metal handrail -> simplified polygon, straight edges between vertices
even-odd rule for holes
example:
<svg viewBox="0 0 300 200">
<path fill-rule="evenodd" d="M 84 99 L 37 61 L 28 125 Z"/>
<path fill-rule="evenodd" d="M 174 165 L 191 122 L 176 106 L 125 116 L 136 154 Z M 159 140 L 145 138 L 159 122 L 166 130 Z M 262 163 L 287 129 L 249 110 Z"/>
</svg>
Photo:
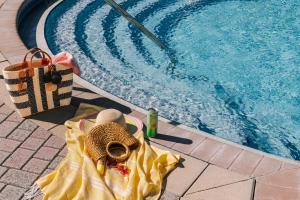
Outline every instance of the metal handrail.
<svg viewBox="0 0 300 200">
<path fill-rule="evenodd" d="M 151 40 L 162 49 L 164 49 L 166 52 L 171 61 L 166 70 L 166 73 L 169 74 L 173 74 L 175 69 L 178 62 L 175 53 L 175 51 L 169 48 L 158 38 L 144 26 L 139 22 L 132 16 L 127 12 L 117 3 L 113 0 L 104 0 L 104 1 L 117 11 L 117 12 L 125 18 L 137 28 L 142 32 Z"/>
<path fill-rule="evenodd" d="M 127 12 L 117 3 L 113 0 L 103 0 L 112 7 L 121 15 L 125 18 L 137 28 L 142 32 L 150 39 L 162 49 L 166 49 L 166 45 L 165 45 L 151 32 L 144 26 L 139 22 L 132 16 Z"/>
</svg>

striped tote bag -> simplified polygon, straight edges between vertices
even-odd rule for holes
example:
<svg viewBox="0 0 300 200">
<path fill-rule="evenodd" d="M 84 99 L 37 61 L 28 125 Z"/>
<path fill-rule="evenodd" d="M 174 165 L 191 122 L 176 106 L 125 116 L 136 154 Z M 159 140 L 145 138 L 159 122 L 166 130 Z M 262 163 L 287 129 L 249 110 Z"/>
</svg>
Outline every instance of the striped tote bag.
<svg viewBox="0 0 300 200">
<path fill-rule="evenodd" d="M 21 117 L 26 117 L 41 112 L 62 106 L 66 106 L 70 104 L 72 94 L 73 78 L 73 71 L 72 67 L 58 64 L 53 64 L 50 56 L 45 52 L 38 48 L 33 48 L 26 54 L 22 63 L 15 64 L 4 68 L 3 73 L 4 80 L 11 99 L 15 106 L 18 113 Z M 36 58 L 39 53 L 40 57 Z M 31 55 L 30 59 L 27 58 Z"/>
</svg>

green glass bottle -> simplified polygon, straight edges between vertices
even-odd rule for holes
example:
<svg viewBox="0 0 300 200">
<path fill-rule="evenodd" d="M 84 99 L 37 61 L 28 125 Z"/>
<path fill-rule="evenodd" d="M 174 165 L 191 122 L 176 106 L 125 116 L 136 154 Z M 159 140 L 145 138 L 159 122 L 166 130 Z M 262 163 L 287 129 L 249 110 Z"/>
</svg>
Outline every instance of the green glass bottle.
<svg viewBox="0 0 300 200">
<path fill-rule="evenodd" d="M 158 121 L 158 110 L 157 112 L 154 108 L 150 108 L 149 110 L 148 108 L 147 119 L 147 135 L 148 139 L 150 137 L 156 137 L 157 133 Z"/>
</svg>

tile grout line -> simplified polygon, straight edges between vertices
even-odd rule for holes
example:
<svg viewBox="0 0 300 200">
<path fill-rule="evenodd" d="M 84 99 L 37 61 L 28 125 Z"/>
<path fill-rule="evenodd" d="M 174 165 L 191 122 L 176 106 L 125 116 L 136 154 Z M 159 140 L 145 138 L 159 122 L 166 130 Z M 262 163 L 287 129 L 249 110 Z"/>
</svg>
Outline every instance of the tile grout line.
<svg viewBox="0 0 300 200">
<path fill-rule="evenodd" d="M 222 144 L 222 145 L 214 154 L 209 160 L 210 161 L 207 161 L 211 163 L 212 161 L 223 148 L 224 146 L 225 148 L 226 144 Z"/>
<path fill-rule="evenodd" d="M 178 127 L 176 126 L 172 127 L 171 127 L 166 130 L 165 131 L 165 132 L 169 130 L 172 130 Z M 173 144 L 168 148 L 173 149 L 173 146 L 177 144 L 177 142 L 173 142 L 175 143 Z M 167 134 L 166 134 L 164 135 L 169 135 Z M 163 123 L 165 123 L 164 121 Z M 168 122 L 167 124 L 169 124 Z M 172 136 L 171 134 L 170 136 Z"/>
<path fill-rule="evenodd" d="M 259 160 L 257 164 L 254 168 L 250 174 L 250 176 L 255 176 L 253 175 L 255 171 L 258 167 L 259 166 L 263 159 L 264 158 L 266 157 L 264 156 L 262 156 L 260 160 Z"/>
<path fill-rule="evenodd" d="M 3 163 L 4 165 L 4 163 L 10 156 L 10 154 L 11 155 L 21 146 L 22 142 L 17 140 L 8 138 L 17 128 L 18 130 L 18 127 L 25 121 L 23 121 L 21 122 L 13 129 L 12 130 L 7 136 L 3 137 L 3 138 L 11 140 L 18 142 L 20 142 L 20 144 L 16 146 L 17 147 L 13 150 L 15 151 L 10 152 L 3 150 L 1 151 L 8 153 L 9 153 L 9 157 L 8 155 L 7 158 L 4 159 L 0 164 L 1 167 Z M 11 112 L 13 113 L 9 114 L 7 118 L 5 119 L 9 118 L 9 116 L 10 116 L 15 112 Z M 14 121 L 10 121 L 8 120 L 6 121 L 12 122 Z M 5 121 L 1 122 L 1 125 L 3 122 Z M 23 130 L 22 128 L 21 130 Z"/>
<path fill-rule="evenodd" d="M 188 154 L 188 155 L 193 156 L 191 155 L 196 149 L 197 148 L 204 142 L 204 141 L 208 139 L 206 136 L 202 141 L 200 141 L 198 145 L 193 148 Z"/>
<path fill-rule="evenodd" d="M 231 162 L 227 168 L 223 168 L 228 170 L 229 170 L 229 169 L 231 166 L 240 155 L 244 150 L 242 148 L 241 151 L 240 150 Z"/>
<path fill-rule="evenodd" d="M 51 148 L 59 150 L 58 151 L 53 158 L 54 159 L 49 160 L 51 161 L 47 160 L 38 158 L 35 159 L 39 159 L 45 161 L 49 161 L 49 163 L 45 169 L 46 169 L 55 158 L 63 148 L 54 148 L 52 147 L 44 146 L 45 143 L 53 136 L 58 137 L 52 134 L 50 134 L 44 141 L 37 150 L 36 149 L 34 153 L 28 160 L 28 161 L 33 158 L 35 158 L 34 156 L 42 147 L 46 147 Z M 29 138 L 31 135 L 32 137 L 32 135 L 34 131 L 30 134 Z M 41 138 L 34 137 L 33 138 L 39 139 Z M 23 169 L 25 165 L 22 167 L 22 171 Z M 34 173 L 36 172 L 32 172 L 30 173 Z M 37 130 L 39 128 L 38 126 Z M 62 146 L 64 147 L 66 145 Z M 27 161 L 26 164 L 28 163 Z M 25 169 L 24 171 L 26 171 Z M 44 169 L 43 171 L 45 171 Z M 30 172 L 29 170 L 28 172 Z M 41 175 L 40 173 L 39 175 Z"/>
<path fill-rule="evenodd" d="M 16 121 L 11 121 L 7 119 L 15 112 L 11 112 L 13 113 L 8 114 L 0 123 L 1 124 L 5 122 L 5 121 L 14 122 Z M 3 137 L 8 139 L 7 136 L 11 134 L 14 130 L 16 130 L 16 126 L 11 132 L 11 133 L 10 133 L 5 137 Z M 6 104 L 4 104 L 0 106 L 0 108 L 4 105 Z M 17 128 L 19 126 L 18 124 Z M 3 114 L 2 112 L 1 114 Z"/>
<path fill-rule="evenodd" d="M 15 141 L 20 142 L 20 144 L 16 146 L 15 150 L 13 152 L 12 151 L 8 157 L 7 155 L 7 158 L 2 162 L 1 166 L 8 167 L 3 165 L 6 161 L 7 161 L 10 156 L 14 154 L 17 150 L 21 148 L 23 149 L 25 149 L 21 147 L 24 141 L 28 139 L 30 136 L 32 134 L 29 134 L 29 136 L 27 136 L 23 142 L 18 141 L 13 139 L 10 139 L 11 140 Z M 8 140 L 9 138 L 7 138 L 9 136 L 13 133 L 13 131 L 17 129 L 24 121 L 22 122 L 6 137 Z M 21 170 L 26 163 L 27 163 L 26 161 L 25 164 L 24 164 L 19 168 L 21 169 L 10 167 L 8 168 L 13 169 Z M 38 128 L 36 128 L 31 132 L 33 132 Z M 31 158 L 30 156 L 29 160 Z M 1 176 L 2 177 L 4 174 Z M 21 130 L 23 130 L 22 128 Z M 27 148 L 26 150 L 28 150 Z M 33 151 L 32 149 L 31 151 Z"/>
<path fill-rule="evenodd" d="M 285 163 L 281 161 L 281 164 L 278 170 L 279 172 L 281 170 L 284 164 Z"/>
<path fill-rule="evenodd" d="M 250 199 L 250 200 L 254 200 L 255 196 L 256 188 L 256 180 L 254 177 L 253 182 L 254 180 L 252 188 L 252 193 Z"/>
<path fill-rule="evenodd" d="M 148 141 L 164 147 L 177 152 L 184 155 L 200 161 L 204 162 L 208 164 L 213 164 L 203 160 L 191 155 L 184 152 L 180 151 L 176 149 L 172 149 L 167 146 L 154 141 L 149 141 L 151 140 L 145 139 Z"/>
<path fill-rule="evenodd" d="M 56 124 L 55 126 L 47 130 L 48 131 L 50 131 L 52 135 L 55 135 L 51 132 L 53 131 L 51 130 L 59 126 L 61 124 Z"/>
<path fill-rule="evenodd" d="M 50 134 L 44 141 L 41 145 L 28 160 L 22 168 L 22 171 L 24 171 L 36 174 L 37 175 L 38 175 L 36 179 L 34 180 L 33 185 L 34 185 L 36 181 L 40 178 L 41 178 L 41 175 L 46 171 L 51 164 L 59 155 L 59 154 L 64 147 L 65 145 L 61 148 L 56 148 L 50 147 L 54 149 L 55 149 L 59 150 L 58 151 L 53 157 L 51 160 L 47 160 L 38 158 L 35 159 L 39 159 L 45 161 L 49 161 L 49 162 L 46 166 L 42 171 L 41 173 L 37 173 L 26 170 L 23 169 L 26 164 L 27 164 L 30 159 L 35 158 L 34 156 L 44 145 L 52 136 L 57 137 L 51 133 Z M 29 138 L 35 132 L 33 131 L 30 135 Z M 27 191 L 33 186 L 28 187 L 30 188 L 26 188 L 27 190 L 25 191 Z M 26 192 L 20 197 L 23 198 Z M 45 129 L 45 131 L 46 131 L 48 132 L 49 131 Z M 40 127 L 38 125 L 38 128 L 36 130 Z M 36 138 L 38 137 L 34 137 L 32 138 Z M 49 146 L 44 146 L 47 147 Z M 53 171 L 52 168 L 51 170 Z"/>
<path fill-rule="evenodd" d="M 189 155 L 191 155 L 192 157 L 192 155 L 196 150 L 197 149 L 199 148 L 201 144 L 205 142 L 205 141 L 209 139 L 206 137 L 204 137 L 206 138 L 202 140 L 197 147 L 196 147 L 191 151 Z M 199 160 L 201 160 L 200 158 Z"/>
<path fill-rule="evenodd" d="M 239 152 L 239 153 L 231 163 L 228 167 L 227 169 L 231 171 L 233 170 L 230 170 L 230 169 L 235 162 L 238 158 L 239 156 L 240 158 L 240 155 L 246 150 L 242 149 L 243 150 Z"/>
<path fill-rule="evenodd" d="M 216 156 L 217 154 L 217 152 L 221 151 L 222 147 L 226 145 L 224 144 L 216 150 L 216 153 L 215 151 L 211 157 L 207 162 L 211 163 L 212 158 Z"/>
<path fill-rule="evenodd" d="M 1 179 L 9 170 L 13 170 L 26 171 L 21 169 L 24 165 L 28 163 L 26 161 L 25 164 L 22 165 L 20 169 L 6 166 L 3 166 L 3 165 L 10 156 L 17 151 L 26 139 L 28 139 L 30 136 L 38 127 L 33 130 L 32 131 L 30 135 L 29 133 L 29 137 L 28 135 L 23 142 L 21 142 L 17 140 L 11 139 L 11 140 L 15 141 L 20 142 L 20 144 L 16 146 L 15 150 L 11 152 L 7 152 L 9 155 L 4 159 L 0 165 L 1 166 L 7 168 L 7 169 L 0 177 Z M 4 184 L 6 184 L 5 185 L 1 191 L 2 191 L 9 185 L 19 188 L 22 188 L 26 190 L 28 189 L 25 187 L 19 186 L 12 183 L 0 182 Z M 17 125 L 6 137 L 3 138 L 9 139 L 8 137 L 26 120 L 24 120 Z M 13 114 L 15 112 L 12 112 L 7 118 Z M 21 198 L 22 198 L 24 194 L 20 197 Z M 20 129 L 23 130 L 25 129 Z M 7 121 L 9 121 L 8 119 Z M 7 151 L 3 151 L 5 152 Z"/>
<path fill-rule="evenodd" d="M 52 160 L 50 160 L 48 164 L 42 172 L 38 174 L 37 173 L 26 170 L 23 169 L 26 164 L 30 161 L 37 152 L 48 140 L 51 136 L 58 137 L 50 133 L 50 134 L 44 141 L 41 145 L 36 151 L 31 149 L 21 147 L 23 144 L 40 126 L 33 122 L 29 119 L 28 120 L 37 126 L 36 128 L 32 130 L 30 134 L 22 141 L 17 140 L 8 138 L 18 127 L 20 130 L 29 131 L 29 130 L 19 128 L 20 126 L 26 119 L 23 120 L 24 121 L 19 122 L 19 124 L 5 137 L 4 138 L 19 142 L 20 142 L 20 144 L 16 146 L 15 150 L 11 152 L 9 152 L 3 151 L 10 154 L 1 162 L 0 166 L 2 166 L 6 168 L 5 172 L 0 176 L 0 178 L 4 176 L 10 169 L 22 171 L 31 173 L 37 175 L 37 178 L 34 179 L 34 183 L 45 171 L 58 155 L 61 151 L 65 145 L 61 148 L 54 148 L 58 150 L 58 151 L 55 155 Z M 15 153 L 20 148 L 28 150 L 34 151 L 34 152 L 29 158 L 20 168 L 20 169 L 7 166 L 3 166 L 3 164 L 7 161 L 9 157 Z M 23 188 L 27 190 L 30 188 L 22 187 L 18 186 L 14 184 L 2 182 L 5 185 L 1 191 L 9 185 L 11 185 L 19 188 Z M 16 122 L 14 121 L 7 120 L 7 119 L 16 112 L 13 111 L 4 119 L 10 122 Z M 3 103 L 2 106 L 7 104 Z M 20 197 L 22 198 L 24 195 L 24 194 Z M 47 130 L 45 129 L 45 131 L 49 131 Z M 32 138 L 36 138 L 38 137 L 34 137 Z"/>
<path fill-rule="evenodd" d="M 186 190 L 183 194 L 182 197 L 183 197 L 187 192 L 194 184 L 200 177 L 207 169 L 211 164 L 207 163 L 207 165 L 204 169 L 194 180 L 191 184 Z"/>
<path fill-rule="evenodd" d="M 4 187 L 5 189 L 8 185 L 13 186 L 19 188 L 21 188 L 27 190 L 27 188 L 20 186 L 17 185 L 13 183 L 9 183 L 1 182 L 0 183 L 6 184 L 5 185 L 1 191 L 0 192 L 4 190 Z M 23 196 L 23 195 L 22 194 L 22 196 Z"/>
<path fill-rule="evenodd" d="M 205 191 L 214 189 L 226 186 L 231 185 L 238 183 L 245 182 L 252 179 L 255 180 L 254 178 L 251 177 L 241 180 L 230 183 L 225 184 L 209 188 L 201 190 L 196 191 L 189 193 L 185 194 L 188 195 L 189 195 Z"/>
<path fill-rule="evenodd" d="M 34 185 L 39 178 L 41 178 L 41 177 L 44 173 L 45 171 L 49 169 L 49 170 L 53 171 L 56 169 L 52 169 L 48 168 L 54 160 L 58 157 L 59 157 L 59 154 L 66 145 L 64 145 L 63 148 L 59 149 L 57 150 L 59 150 L 53 157 L 50 161 L 48 160 L 41 159 L 41 160 L 48 161 L 49 161 L 49 162 L 41 173 L 38 174 L 34 173 L 39 176 L 34 180 L 33 185 Z M 25 193 L 32 187 L 31 185 L 26 191 L 22 196 L 21 198 L 23 198 Z M 50 135 L 45 141 L 46 144 L 46 141 L 54 134 L 50 134 Z M 43 147 L 43 145 L 41 145 L 41 147 L 39 149 Z M 31 172 L 29 173 L 33 173 L 35 172 Z M 26 171 L 28 170 L 23 170 Z M 63 157 L 62 155 L 61 157 Z"/>
<path fill-rule="evenodd" d="M 262 177 L 275 175 L 277 173 L 286 172 L 300 169 L 300 168 L 292 168 L 290 169 L 286 169 L 279 171 L 275 171 L 268 173 L 270 174 L 265 174 L 257 176 L 254 177 L 256 178 L 262 178 Z"/>
</svg>

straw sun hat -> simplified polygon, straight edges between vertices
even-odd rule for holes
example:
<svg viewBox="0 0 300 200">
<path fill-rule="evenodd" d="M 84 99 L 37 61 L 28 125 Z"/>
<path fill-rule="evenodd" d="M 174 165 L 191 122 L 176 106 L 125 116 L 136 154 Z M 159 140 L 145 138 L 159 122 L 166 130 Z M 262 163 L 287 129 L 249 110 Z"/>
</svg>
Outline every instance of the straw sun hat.
<svg viewBox="0 0 300 200">
<path fill-rule="evenodd" d="M 100 112 L 97 117 L 95 126 L 89 131 L 86 138 L 86 142 L 87 150 L 92 159 L 99 165 L 105 165 L 106 158 L 108 158 L 117 162 L 122 162 L 126 160 L 130 155 L 130 149 L 136 148 L 139 144 L 139 142 L 132 134 L 139 130 L 141 130 L 141 126 L 138 122 L 134 122 L 134 118 L 130 118 L 129 116 L 124 116 L 120 111 L 113 109 L 108 109 Z"/>
</svg>

